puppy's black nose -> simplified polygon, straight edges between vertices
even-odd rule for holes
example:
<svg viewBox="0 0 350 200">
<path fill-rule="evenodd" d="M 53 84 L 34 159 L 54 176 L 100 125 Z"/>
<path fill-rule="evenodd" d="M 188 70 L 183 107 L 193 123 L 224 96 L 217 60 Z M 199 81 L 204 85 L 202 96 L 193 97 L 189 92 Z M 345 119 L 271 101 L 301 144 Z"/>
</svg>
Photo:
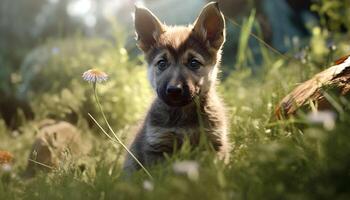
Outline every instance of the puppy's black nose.
<svg viewBox="0 0 350 200">
<path fill-rule="evenodd" d="M 183 91 L 182 87 L 180 86 L 168 86 L 166 90 L 166 94 L 169 95 L 174 96 L 178 96 L 182 95 Z"/>
</svg>

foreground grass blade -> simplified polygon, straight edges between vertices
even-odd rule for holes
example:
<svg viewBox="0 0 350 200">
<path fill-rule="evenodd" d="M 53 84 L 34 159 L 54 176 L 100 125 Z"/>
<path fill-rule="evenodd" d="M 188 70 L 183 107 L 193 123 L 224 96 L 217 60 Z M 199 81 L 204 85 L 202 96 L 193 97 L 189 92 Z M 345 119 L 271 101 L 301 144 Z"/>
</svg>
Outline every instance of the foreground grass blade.
<svg viewBox="0 0 350 200">
<path fill-rule="evenodd" d="M 153 179 L 152 175 L 149 172 L 136 157 L 126 146 L 119 138 L 120 137 L 116 137 L 118 143 L 127 151 L 138 164 L 145 172 L 151 179 Z M 106 136 L 114 142 L 116 142 L 102 127 L 93 116 L 89 113 L 88 114 L 89 116 L 96 124 L 102 131 Z M 111 133 L 115 134 L 114 131 Z"/>
</svg>

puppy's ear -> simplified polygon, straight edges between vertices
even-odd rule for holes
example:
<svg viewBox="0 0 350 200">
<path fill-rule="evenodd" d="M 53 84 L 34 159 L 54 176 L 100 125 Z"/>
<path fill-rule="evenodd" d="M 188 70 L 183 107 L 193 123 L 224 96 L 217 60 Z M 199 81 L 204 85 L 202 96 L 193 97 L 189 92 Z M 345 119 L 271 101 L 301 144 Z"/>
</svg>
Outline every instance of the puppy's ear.
<svg viewBox="0 0 350 200">
<path fill-rule="evenodd" d="M 156 43 L 159 37 L 164 31 L 163 25 L 162 24 L 158 19 L 151 11 L 146 8 L 142 7 L 137 7 L 136 5 L 135 10 L 135 18 L 134 20 L 137 37 L 138 42 L 138 46 L 146 53 L 149 49 L 151 47 Z"/>
<path fill-rule="evenodd" d="M 208 41 L 211 47 L 215 48 L 215 49 L 219 50 L 224 42 L 225 38 L 225 20 L 223 16 L 218 7 L 218 3 L 216 2 L 211 2 L 206 5 L 201 12 L 194 24 L 194 31 L 206 41 Z"/>
</svg>

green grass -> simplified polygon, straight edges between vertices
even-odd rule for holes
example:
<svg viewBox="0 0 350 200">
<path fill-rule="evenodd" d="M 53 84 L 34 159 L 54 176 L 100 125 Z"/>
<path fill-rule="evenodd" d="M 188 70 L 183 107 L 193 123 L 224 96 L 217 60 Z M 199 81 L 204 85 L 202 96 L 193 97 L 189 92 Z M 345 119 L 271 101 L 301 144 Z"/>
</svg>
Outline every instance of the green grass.
<svg viewBox="0 0 350 200">
<path fill-rule="evenodd" d="M 350 139 L 349 128 L 350 116 L 346 113 L 338 119 L 334 129 L 328 130 L 321 125 L 308 123 L 302 126 L 281 121 L 279 125 L 274 124 L 273 109 L 280 99 L 299 83 L 323 68 L 320 63 L 326 63 L 327 59 L 324 54 L 329 52 L 320 52 L 313 49 L 309 50 L 306 63 L 279 57 L 263 47 L 266 58 L 260 71 L 253 75 L 250 69 L 241 65 L 239 70 L 233 71 L 219 86 L 220 94 L 225 100 L 230 116 L 230 137 L 232 149 L 230 162 L 226 165 L 215 159 L 212 151 L 190 151 L 186 146 L 164 163 L 149 169 L 154 179 L 150 180 L 144 172 L 140 171 L 128 178 L 122 175 L 121 166 L 125 151 L 121 148 L 115 149 L 113 145 L 89 119 L 86 113 L 92 113 L 100 123 L 104 121 L 93 101 L 93 92 L 90 86 L 81 80 L 81 73 L 91 67 L 97 67 L 110 74 L 110 81 L 100 87 L 101 102 L 112 127 L 123 138 L 132 138 L 135 124 L 142 118 L 149 104 L 152 94 L 146 80 L 145 66 L 140 65 L 140 58 L 129 58 L 124 49 L 99 39 L 72 38 L 68 40 L 51 41 L 36 50 L 27 58 L 25 66 L 20 73 L 23 81 L 19 87 L 26 87 L 27 96 L 36 114 L 34 121 L 24 121 L 17 135 L 5 127 L 4 123 L 0 118 L 0 148 L 13 153 L 15 158 L 12 171 L 7 174 L 0 172 L 0 199 L 86 199 L 252 199 L 349 199 Z M 38 121 L 47 117 L 73 121 L 82 132 L 84 140 L 92 145 L 90 153 L 74 162 L 66 163 L 49 174 L 43 173 L 30 180 L 21 179 L 21 174 L 25 169 L 30 147 L 35 134 Z M 173 165 L 183 160 L 193 160 L 198 163 L 198 180 L 173 170 Z M 324 37 L 316 31 L 311 45 L 324 45 Z M 339 44 L 336 55 L 344 54 L 349 45 Z M 60 49 L 58 54 L 49 54 L 53 47 Z M 345 108 L 350 106 L 345 99 L 340 99 Z M 82 163 L 87 167 L 83 172 L 78 166 Z M 36 72 L 29 76 L 30 72 Z"/>
</svg>

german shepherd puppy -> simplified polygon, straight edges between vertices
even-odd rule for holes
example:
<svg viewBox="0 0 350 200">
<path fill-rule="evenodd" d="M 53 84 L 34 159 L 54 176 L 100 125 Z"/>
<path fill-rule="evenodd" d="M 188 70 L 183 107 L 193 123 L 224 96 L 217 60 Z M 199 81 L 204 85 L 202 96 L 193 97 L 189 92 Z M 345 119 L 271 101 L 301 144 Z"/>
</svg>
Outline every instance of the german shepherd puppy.
<svg viewBox="0 0 350 200">
<path fill-rule="evenodd" d="M 144 165 L 148 166 L 163 159 L 165 154 L 171 154 L 187 137 L 192 147 L 198 146 L 200 137 L 205 137 L 222 158 L 227 159 L 229 148 L 227 136 L 227 122 L 224 107 L 216 92 L 218 66 L 221 59 L 221 49 L 225 39 L 225 23 L 224 18 L 219 9 L 217 3 L 212 2 L 206 5 L 193 25 L 185 26 L 167 26 L 163 24 L 147 8 L 136 7 L 135 16 L 135 23 L 138 45 L 145 55 L 148 66 L 148 75 L 150 83 L 157 95 L 145 119 L 142 127 L 131 145 L 130 149 L 140 161 Z M 129 172 L 139 169 L 137 164 L 129 154 L 124 165 L 124 169 Z"/>
</svg>

